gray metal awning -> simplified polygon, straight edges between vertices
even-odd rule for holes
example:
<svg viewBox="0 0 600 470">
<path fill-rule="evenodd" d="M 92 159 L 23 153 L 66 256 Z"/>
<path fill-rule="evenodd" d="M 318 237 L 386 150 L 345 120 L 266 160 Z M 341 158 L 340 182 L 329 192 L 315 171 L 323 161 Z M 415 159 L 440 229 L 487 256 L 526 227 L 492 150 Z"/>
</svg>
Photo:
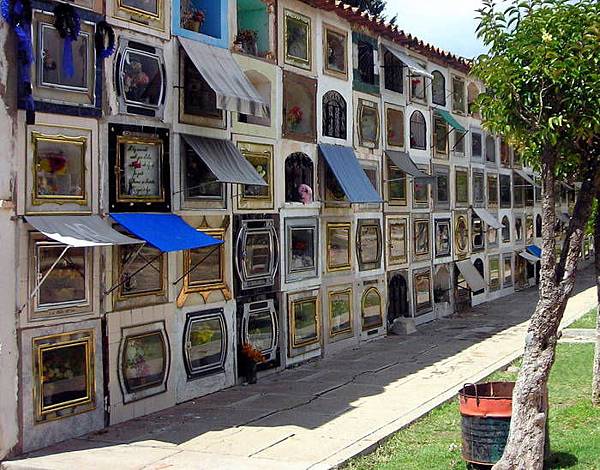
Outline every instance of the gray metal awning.
<svg viewBox="0 0 600 470">
<path fill-rule="evenodd" d="M 432 79 L 433 75 L 425 70 L 422 66 L 418 64 L 415 60 L 405 53 L 395 48 L 391 47 L 383 46 L 399 60 L 405 64 L 412 73 L 426 77 Z"/>
<path fill-rule="evenodd" d="M 516 173 L 528 183 L 533 186 L 539 188 L 541 188 L 541 186 L 537 184 L 536 183 L 528 174 L 523 171 L 519 169 L 514 169 L 515 173 Z"/>
<path fill-rule="evenodd" d="M 433 184 L 435 181 L 435 177 L 427 174 L 420 170 L 412 160 L 407 152 L 386 150 L 385 153 L 400 170 L 415 178 L 419 182 L 425 184 Z"/>
<path fill-rule="evenodd" d="M 251 185 L 260 186 L 267 186 L 267 184 L 248 160 L 243 156 L 235 145 L 229 140 L 209 138 L 185 134 L 181 134 L 183 139 L 204 162 L 215 176 L 219 182 Z"/>
<path fill-rule="evenodd" d="M 456 265 L 467 283 L 472 291 L 476 292 L 485 289 L 485 281 L 481 275 L 470 260 L 456 261 Z"/>
<path fill-rule="evenodd" d="M 530 263 L 532 264 L 536 264 L 540 259 L 540 258 L 526 251 L 521 251 L 518 255 L 525 259 Z"/>
<path fill-rule="evenodd" d="M 124 235 L 115 230 L 98 215 L 50 215 L 46 216 L 26 216 L 25 219 L 30 224 L 38 231 L 50 238 L 71 247 L 85 247 L 119 245 L 143 243 L 143 241 Z"/>
<path fill-rule="evenodd" d="M 269 116 L 269 107 L 245 75 L 233 57 L 230 51 L 226 49 L 207 45 L 197 41 L 179 37 L 180 43 L 198 71 L 215 92 L 217 99 L 217 108 L 240 113 L 262 117 Z"/>
<path fill-rule="evenodd" d="M 352 147 L 320 143 L 319 149 L 328 166 L 332 172 L 350 203 L 379 203 L 383 202 L 379 194 L 368 178 L 364 170 L 361 166 Z"/>
<path fill-rule="evenodd" d="M 495 229 L 500 229 L 504 227 L 502 223 L 501 223 L 489 212 L 483 208 L 473 208 L 474 212 L 489 226 Z"/>
</svg>

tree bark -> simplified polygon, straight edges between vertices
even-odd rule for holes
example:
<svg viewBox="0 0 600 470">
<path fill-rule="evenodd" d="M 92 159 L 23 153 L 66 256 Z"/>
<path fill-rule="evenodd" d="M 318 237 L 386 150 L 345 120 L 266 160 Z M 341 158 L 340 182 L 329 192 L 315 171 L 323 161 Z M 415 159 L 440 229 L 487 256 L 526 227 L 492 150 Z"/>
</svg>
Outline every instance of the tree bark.
<svg viewBox="0 0 600 470">
<path fill-rule="evenodd" d="M 569 297 L 574 287 L 576 267 L 584 234 L 584 227 L 589 217 L 598 177 L 596 168 L 585 178 L 574 209 L 560 261 L 557 266 L 555 255 L 555 169 L 557 156 L 547 150 L 542 157 L 543 210 L 543 236 L 539 300 L 530 322 L 525 342 L 523 361 L 513 395 L 513 406 L 510 432 L 503 457 L 492 469 L 497 470 L 542 470 L 544 461 L 544 450 L 547 413 L 544 396 L 550 371 L 554 361 L 558 329 Z"/>
<path fill-rule="evenodd" d="M 593 367 L 592 392 L 592 404 L 595 406 L 600 406 L 600 189 L 596 194 L 596 200 L 598 205 L 595 216 L 594 227 L 594 259 L 597 293 L 597 308 L 596 333 L 595 351 Z"/>
</svg>

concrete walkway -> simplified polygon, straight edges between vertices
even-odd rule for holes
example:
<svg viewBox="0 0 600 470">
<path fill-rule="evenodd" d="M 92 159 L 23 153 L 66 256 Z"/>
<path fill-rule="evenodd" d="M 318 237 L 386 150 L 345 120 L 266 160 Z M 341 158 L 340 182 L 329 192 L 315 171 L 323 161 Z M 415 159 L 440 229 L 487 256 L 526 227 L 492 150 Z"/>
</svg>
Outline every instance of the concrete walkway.
<svg viewBox="0 0 600 470">
<path fill-rule="evenodd" d="M 382 440 L 455 395 L 464 382 L 477 382 L 521 355 L 527 322 L 537 299 L 537 290 L 530 289 L 476 308 L 462 317 L 440 320 L 419 328 L 418 333 L 405 337 L 393 336 L 344 351 L 332 357 L 266 378 L 254 386 L 236 387 L 46 449 L 2 464 L 3 470 L 42 469 L 134 469 L 155 470 L 178 469 L 317 469 L 334 467 L 359 454 L 374 448 Z M 569 324 L 595 306 L 592 270 L 580 272 L 577 292 L 568 304 L 564 325 Z"/>
</svg>

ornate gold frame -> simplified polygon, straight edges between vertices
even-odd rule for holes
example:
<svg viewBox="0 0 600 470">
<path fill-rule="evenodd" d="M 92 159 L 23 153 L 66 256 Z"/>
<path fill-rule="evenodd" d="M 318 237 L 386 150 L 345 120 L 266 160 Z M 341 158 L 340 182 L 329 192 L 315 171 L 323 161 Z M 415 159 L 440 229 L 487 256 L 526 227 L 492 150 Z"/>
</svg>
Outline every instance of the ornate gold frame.
<svg viewBox="0 0 600 470">
<path fill-rule="evenodd" d="M 388 198 L 388 204 L 398 206 L 407 206 L 408 202 L 408 176 L 394 164 L 390 158 L 386 157 L 386 174 L 387 176 L 386 187 Z M 392 182 L 390 177 L 391 175 L 391 169 L 394 169 L 404 174 L 404 192 L 405 196 L 403 199 L 399 198 L 393 198 L 391 195 L 390 185 Z M 397 183 L 399 181 L 394 181 Z"/>
<path fill-rule="evenodd" d="M 382 308 L 383 299 L 379 290 L 377 287 L 372 286 L 366 289 L 363 293 L 361 300 L 361 319 L 362 331 L 370 330 L 376 328 L 380 328 L 383 324 L 383 306 Z M 369 327 L 365 328 L 364 321 L 364 315 L 365 301 L 367 294 L 373 290 L 377 295 L 379 299 L 379 314 L 380 322 Z"/>
<path fill-rule="evenodd" d="M 58 204 L 73 203 L 81 205 L 87 205 L 88 201 L 86 188 L 87 182 L 86 162 L 87 140 L 87 136 L 79 136 L 73 137 L 60 134 L 55 135 L 45 134 L 33 130 L 31 133 L 33 158 L 32 163 L 33 183 L 32 200 L 32 205 L 40 205 L 50 202 Z M 80 147 L 81 155 L 81 167 L 82 171 L 81 178 L 83 196 L 50 196 L 38 195 L 38 186 L 37 171 L 39 164 L 37 161 L 38 143 L 41 141 L 56 143 L 64 143 L 76 145 Z"/>
<path fill-rule="evenodd" d="M 273 187 L 274 183 L 273 179 L 274 169 L 274 150 L 272 145 L 266 144 L 258 144 L 247 142 L 238 142 L 238 147 L 243 156 L 250 162 L 249 158 L 263 159 L 268 162 L 269 171 L 268 172 L 267 196 L 248 196 L 244 195 L 245 185 L 239 185 L 239 202 L 238 206 L 243 206 L 243 208 L 273 208 Z M 267 204 L 257 207 L 255 206 L 249 207 L 246 205 L 251 203 L 266 202 Z"/>
<path fill-rule="evenodd" d="M 116 7 L 121 10 L 127 13 L 149 19 L 155 21 L 159 21 L 159 22 L 163 20 L 163 14 L 164 10 L 162 4 L 164 0 L 156 0 L 157 4 L 157 14 L 153 14 L 141 9 L 129 6 L 123 4 L 123 0 L 116 0 Z"/>
<path fill-rule="evenodd" d="M 381 122 L 378 103 L 367 100 L 359 99 L 358 100 L 358 117 L 357 126 L 359 141 L 359 145 L 364 147 L 371 148 L 379 148 L 380 132 L 380 120 Z M 369 108 L 375 111 L 376 117 L 376 134 L 375 141 L 365 140 L 362 132 L 361 124 L 363 115 L 365 108 Z"/>
<path fill-rule="evenodd" d="M 163 143 L 162 139 L 154 137 L 148 137 L 124 135 L 117 136 L 116 163 L 114 170 L 116 179 L 115 184 L 116 202 L 165 202 L 165 196 L 163 158 Z M 121 175 L 124 171 L 123 164 L 123 160 L 124 156 L 121 151 L 121 146 L 128 144 L 144 144 L 157 146 L 159 150 L 158 155 L 158 164 L 160 171 L 160 196 L 145 197 L 129 196 L 123 196 L 121 193 Z"/>
<path fill-rule="evenodd" d="M 185 303 L 189 294 L 194 293 L 201 295 L 205 303 L 208 303 L 208 298 L 213 291 L 217 290 L 221 291 L 225 300 L 229 300 L 233 297 L 225 279 L 225 247 L 223 243 L 217 248 L 211 247 L 207 249 L 217 249 L 219 254 L 220 274 L 220 278 L 206 282 L 194 282 L 190 280 L 190 276 L 191 272 L 187 272 L 192 268 L 190 249 L 183 252 L 183 271 L 188 273 L 184 276 L 182 289 L 176 300 L 177 307 L 181 308 Z M 201 231 L 206 234 L 221 240 L 225 241 L 226 228 L 221 228 L 207 229 L 200 227 Z"/>
<path fill-rule="evenodd" d="M 311 52 L 312 42 L 311 19 L 305 16 L 287 9 L 284 9 L 284 29 L 283 33 L 284 47 L 284 62 L 301 68 L 310 70 L 312 67 L 312 50 Z M 304 24 L 306 28 L 306 38 L 307 58 L 305 59 L 289 55 L 288 50 L 288 20 L 290 18 Z"/>
<path fill-rule="evenodd" d="M 328 291 L 328 295 L 329 325 L 329 334 L 330 338 L 343 334 L 352 333 L 353 329 L 353 291 L 352 287 L 348 287 L 343 289 L 337 290 L 332 290 Z M 345 329 L 337 331 L 333 331 L 332 326 L 333 315 L 332 302 L 332 297 L 335 295 L 339 295 L 342 294 L 347 294 L 349 302 L 348 301 L 349 311 L 349 327 Z"/>
<path fill-rule="evenodd" d="M 94 330 L 82 330 L 66 333 L 62 333 L 32 338 L 32 360 L 34 385 L 33 389 L 34 407 L 34 421 L 38 423 L 60 419 L 93 410 L 96 406 L 95 401 Z M 44 407 L 42 401 L 42 388 L 44 380 L 43 373 L 43 351 L 67 348 L 76 345 L 85 345 L 86 369 L 86 396 L 57 405 L 53 405 L 49 407 Z M 61 415 L 55 413 L 69 408 L 74 408 L 72 413 Z M 75 407 L 80 407 L 90 405 L 83 409 L 76 410 Z M 57 339 L 57 343 L 49 343 L 53 339 Z"/>
<path fill-rule="evenodd" d="M 408 227 L 407 220 L 403 218 L 398 219 L 388 219 L 387 222 L 388 232 L 387 249 L 388 259 L 389 265 L 400 265 L 408 263 Z M 391 254 L 392 241 L 391 240 L 391 225 L 398 225 L 403 226 L 404 236 L 404 252 L 405 254 L 403 258 L 393 257 Z"/>
<path fill-rule="evenodd" d="M 414 297 L 415 315 L 429 311 L 433 308 L 432 281 L 432 273 L 430 268 L 426 268 L 426 269 L 413 272 L 413 289 Z M 426 307 L 422 307 L 419 309 L 417 300 L 418 296 L 417 285 L 417 278 L 421 277 L 427 277 L 429 282 L 428 283 L 429 305 Z"/>
<path fill-rule="evenodd" d="M 291 349 L 296 349 L 313 344 L 319 343 L 321 338 L 320 329 L 320 321 L 319 308 L 320 304 L 318 296 L 310 296 L 295 300 L 288 298 L 288 314 L 289 320 L 291 341 L 290 342 Z M 295 341 L 296 333 L 294 309 L 296 305 L 301 305 L 307 303 L 315 303 L 315 316 L 316 336 L 314 339 L 297 342 Z"/>
<path fill-rule="evenodd" d="M 342 271 L 351 269 L 352 262 L 351 249 L 351 230 L 352 232 L 351 222 L 328 222 L 326 227 L 327 237 L 327 246 L 326 244 L 327 251 L 326 255 L 327 261 L 327 272 L 333 272 Z M 349 263 L 337 266 L 332 266 L 330 260 L 331 237 L 333 230 L 346 229 L 348 233 L 348 243 L 347 252 L 348 262 Z"/>
<path fill-rule="evenodd" d="M 329 75 L 346 80 L 348 77 L 348 32 L 326 23 L 323 23 L 323 73 Z M 329 33 L 343 37 L 344 45 L 344 71 L 342 72 L 329 68 L 327 63 L 328 41 L 328 37 Z"/>
</svg>

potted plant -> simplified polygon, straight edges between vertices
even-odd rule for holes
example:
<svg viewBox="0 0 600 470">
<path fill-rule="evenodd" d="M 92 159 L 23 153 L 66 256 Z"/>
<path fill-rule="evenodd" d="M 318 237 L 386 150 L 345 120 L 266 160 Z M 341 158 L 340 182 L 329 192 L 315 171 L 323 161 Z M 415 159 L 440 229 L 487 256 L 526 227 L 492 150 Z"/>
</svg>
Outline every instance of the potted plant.
<svg viewBox="0 0 600 470">
<path fill-rule="evenodd" d="M 258 54 L 257 49 L 257 33 L 255 30 L 247 29 L 242 30 L 238 31 L 233 44 L 239 45 L 241 49 L 244 53 L 256 56 Z"/>
<path fill-rule="evenodd" d="M 266 359 L 264 355 L 250 343 L 242 343 L 241 358 L 240 364 L 242 373 L 244 375 L 245 379 L 248 384 L 255 384 L 257 380 L 257 365 L 260 363 L 265 363 Z"/>
</svg>

